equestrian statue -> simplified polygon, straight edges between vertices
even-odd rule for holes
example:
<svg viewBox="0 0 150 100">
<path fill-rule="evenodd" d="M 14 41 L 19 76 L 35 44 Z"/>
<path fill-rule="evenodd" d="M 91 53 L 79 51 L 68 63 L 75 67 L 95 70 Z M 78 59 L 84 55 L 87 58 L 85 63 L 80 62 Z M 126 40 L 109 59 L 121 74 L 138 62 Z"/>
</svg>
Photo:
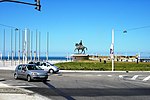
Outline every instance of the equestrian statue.
<svg viewBox="0 0 150 100">
<path fill-rule="evenodd" d="M 76 43 L 75 45 L 76 47 L 74 51 L 74 53 L 77 49 L 78 53 L 79 54 L 85 54 L 85 50 L 87 50 L 87 47 L 83 46 L 82 41 L 81 39 L 80 43 Z"/>
</svg>

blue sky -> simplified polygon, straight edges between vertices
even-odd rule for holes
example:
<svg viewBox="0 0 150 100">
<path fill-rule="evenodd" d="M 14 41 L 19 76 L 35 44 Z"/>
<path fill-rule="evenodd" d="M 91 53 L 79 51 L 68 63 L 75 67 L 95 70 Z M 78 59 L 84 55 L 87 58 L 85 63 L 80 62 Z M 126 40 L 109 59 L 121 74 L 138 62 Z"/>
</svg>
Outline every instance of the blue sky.
<svg viewBox="0 0 150 100">
<path fill-rule="evenodd" d="M 26 5 L 11 3 L 0 3 L 0 24 L 3 24 L 12 26 L 17 27 L 21 29 L 27 28 L 31 30 L 35 33 L 36 29 L 41 32 L 41 51 L 44 52 L 46 51 L 46 33 L 49 32 L 50 34 L 49 47 L 50 55 L 54 56 L 65 55 L 68 53 L 74 53 L 75 44 L 82 40 L 84 45 L 89 49 L 86 53 L 90 54 L 94 53 L 100 54 L 105 53 L 109 54 L 109 52 L 111 41 L 111 32 L 113 27 L 115 30 L 115 53 L 128 52 L 132 52 L 136 53 L 141 52 L 149 52 L 150 48 L 149 44 L 150 40 L 150 27 L 137 29 L 129 31 L 133 28 L 143 27 L 150 25 L 150 1 L 148 0 L 41 0 L 41 4 L 42 8 L 40 12 L 34 9 L 36 7 Z M 1 44 L 0 49 L 1 52 L 3 49 L 3 29 L 7 30 L 6 31 L 6 37 L 10 37 L 10 28 L 5 27 L 0 25 Z M 9 38 L 6 44 L 6 49 L 10 50 L 10 43 Z M 123 34 L 122 30 L 129 29 L 128 34 Z M 25 0 L 23 1 L 34 3 L 34 0 Z M 33 45 L 33 49 L 35 49 L 35 41 Z M 22 1 L 24 0 L 19 0 Z"/>
</svg>

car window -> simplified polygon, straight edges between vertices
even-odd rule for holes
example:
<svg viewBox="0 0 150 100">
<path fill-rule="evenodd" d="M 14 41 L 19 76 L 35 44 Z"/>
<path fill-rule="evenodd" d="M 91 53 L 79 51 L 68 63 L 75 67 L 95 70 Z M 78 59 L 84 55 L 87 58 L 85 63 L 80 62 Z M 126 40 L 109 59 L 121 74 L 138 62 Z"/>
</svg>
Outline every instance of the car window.
<svg viewBox="0 0 150 100">
<path fill-rule="evenodd" d="M 29 70 L 41 70 L 41 68 L 37 66 L 33 65 L 28 65 L 27 68 Z"/>
<path fill-rule="evenodd" d="M 40 62 L 37 62 L 36 65 L 39 66 L 41 65 Z"/>
<path fill-rule="evenodd" d="M 41 66 L 46 66 L 46 63 L 41 63 Z"/>
<path fill-rule="evenodd" d="M 26 66 L 22 66 L 22 70 L 26 70 Z"/>
<path fill-rule="evenodd" d="M 54 64 L 49 64 L 52 66 L 54 66 Z"/>
<path fill-rule="evenodd" d="M 46 66 L 46 63 L 43 63 L 44 66 Z"/>
<path fill-rule="evenodd" d="M 50 66 L 54 66 L 55 65 L 48 62 L 46 63 L 50 65 Z"/>
<path fill-rule="evenodd" d="M 22 66 L 20 64 L 18 67 L 18 70 L 21 70 Z"/>
</svg>

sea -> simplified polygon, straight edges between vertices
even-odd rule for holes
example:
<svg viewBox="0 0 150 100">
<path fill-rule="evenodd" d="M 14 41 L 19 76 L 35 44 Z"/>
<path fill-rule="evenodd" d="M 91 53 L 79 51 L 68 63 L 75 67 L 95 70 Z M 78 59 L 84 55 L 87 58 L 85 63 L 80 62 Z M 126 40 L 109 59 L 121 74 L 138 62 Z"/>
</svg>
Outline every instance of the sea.
<svg viewBox="0 0 150 100">
<path fill-rule="evenodd" d="M 150 52 L 142 52 L 138 53 L 117 53 L 114 55 L 120 55 L 129 56 L 133 56 L 138 55 L 140 60 L 140 58 L 148 59 L 146 58 L 150 59 Z M 68 57 L 66 56 L 50 56 L 49 55 L 48 60 L 56 60 L 63 61 L 72 60 L 72 59 L 69 55 Z M 14 55 L 13 59 L 11 56 L 7 57 L 9 56 L 4 56 L 2 57 L 1 55 L 0 60 L 19 60 L 19 57 L 17 56 L 15 57 Z M 48 59 L 44 56 L 43 56 L 39 57 L 40 62 L 41 61 L 44 61 Z M 100 56 L 109 56 L 108 52 L 107 54 L 103 53 L 105 54 L 100 54 Z M 38 57 L 34 58 L 33 56 L 32 59 L 33 60 L 35 60 L 33 59 L 38 60 Z M 23 60 L 23 58 L 24 57 L 20 56 L 20 60 Z M 29 57 L 26 58 L 29 60 L 31 60 L 31 58 Z M 91 55 L 95 55 L 93 54 L 88 54 Z M 99 54 L 94 54 L 97 55 Z"/>
</svg>

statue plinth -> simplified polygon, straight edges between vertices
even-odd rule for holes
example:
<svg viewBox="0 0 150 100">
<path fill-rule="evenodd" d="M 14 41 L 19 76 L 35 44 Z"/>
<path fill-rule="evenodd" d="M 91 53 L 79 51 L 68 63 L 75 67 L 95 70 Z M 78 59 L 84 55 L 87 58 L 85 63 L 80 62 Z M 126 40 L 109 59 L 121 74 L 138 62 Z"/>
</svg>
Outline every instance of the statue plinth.
<svg viewBox="0 0 150 100">
<path fill-rule="evenodd" d="M 89 55 L 85 54 L 73 54 L 72 56 L 72 60 L 75 61 L 84 60 L 88 60 L 89 59 Z"/>
</svg>

